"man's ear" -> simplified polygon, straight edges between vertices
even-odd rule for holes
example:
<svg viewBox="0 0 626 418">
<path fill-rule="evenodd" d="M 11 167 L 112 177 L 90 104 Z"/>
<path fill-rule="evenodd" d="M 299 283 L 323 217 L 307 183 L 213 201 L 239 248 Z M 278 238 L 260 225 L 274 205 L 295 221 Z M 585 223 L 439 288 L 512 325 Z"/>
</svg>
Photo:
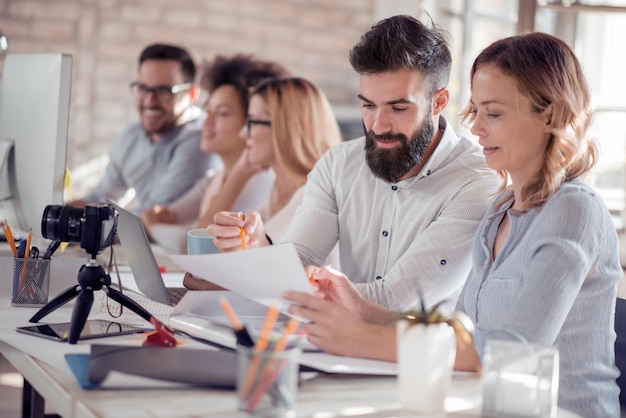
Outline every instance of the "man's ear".
<svg viewBox="0 0 626 418">
<path fill-rule="evenodd" d="M 437 116 L 444 110 L 447 105 L 449 101 L 449 93 L 448 89 L 444 87 L 436 90 L 433 96 L 433 103 L 432 110 L 433 116 Z"/>
<path fill-rule="evenodd" d="M 189 91 L 190 101 L 191 103 L 195 103 L 198 98 L 200 94 L 200 88 L 196 85 L 194 85 Z"/>
</svg>

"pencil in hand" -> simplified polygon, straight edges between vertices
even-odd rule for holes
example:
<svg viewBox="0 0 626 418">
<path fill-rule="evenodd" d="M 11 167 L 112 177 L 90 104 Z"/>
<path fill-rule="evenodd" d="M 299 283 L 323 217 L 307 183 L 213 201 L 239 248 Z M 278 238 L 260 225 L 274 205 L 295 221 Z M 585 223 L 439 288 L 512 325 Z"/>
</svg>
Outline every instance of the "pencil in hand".
<svg viewBox="0 0 626 418">
<path fill-rule="evenodd" d="M 247 248 L 246 235 L 244 227 L 240 227 L 241 246 L 242 250 L 246 250 Z M 245 216 L 242 212 L 238 212 L 237 217 L 240 219 L 245 221 Z"/>
</svg>

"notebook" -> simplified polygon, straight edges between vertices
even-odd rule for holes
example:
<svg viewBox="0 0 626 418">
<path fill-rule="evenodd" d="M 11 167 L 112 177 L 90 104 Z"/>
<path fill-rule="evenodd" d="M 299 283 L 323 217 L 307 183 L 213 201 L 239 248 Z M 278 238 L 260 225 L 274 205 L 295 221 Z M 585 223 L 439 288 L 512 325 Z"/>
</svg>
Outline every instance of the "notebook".
<svg viewBox="0 0 626 418">
<path fill-rule="evenodd" d="M 157 262 L 140 219 L 138 216 L 111 202 L 107 202 L 115 207 L 118 212 L 117 234 L 127 259 L 128 263 L 137 285 L 138 289 L 149 298 L 157 302 L 168 305 L 175 306 L 188 290 L 184 288 L 171 288 L 166 287 Z"/>
</svg>

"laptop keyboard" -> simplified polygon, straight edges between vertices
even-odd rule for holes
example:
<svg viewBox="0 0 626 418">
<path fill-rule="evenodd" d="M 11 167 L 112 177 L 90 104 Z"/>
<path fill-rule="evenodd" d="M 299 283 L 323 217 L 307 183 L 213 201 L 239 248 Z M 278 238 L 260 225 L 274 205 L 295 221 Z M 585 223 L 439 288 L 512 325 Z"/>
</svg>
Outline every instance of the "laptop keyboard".
<svg viewBox="0 0 626 418">
<path fill-rule="evenodd" d="M 138 315 L 127 308 L 123 308 L 123 313 L 121 313 L 121 306 L 115 301 L 107 297 L 105 292 L 96 292 L 100 299 L 98 307 L 92 310 L 89 319 L 105 319 L 127 324 L 143 327 L 150 326 L 150 324 Z M 128 296 L 134 300 L 151 314 L 161 321 L 167 324 L 169 321 L 169 316 L 172 312 L 174 308 L 171 306 L 162 304 L 152 300 L 144 296 L 131 291 L 125 291 L 124 295 Z"/>
</svg>

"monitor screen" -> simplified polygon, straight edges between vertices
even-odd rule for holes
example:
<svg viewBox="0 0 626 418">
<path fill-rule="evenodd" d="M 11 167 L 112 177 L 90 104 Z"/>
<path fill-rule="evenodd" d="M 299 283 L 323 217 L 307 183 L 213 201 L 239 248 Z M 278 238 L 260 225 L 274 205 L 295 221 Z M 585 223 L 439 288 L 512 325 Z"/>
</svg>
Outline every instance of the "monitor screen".
<svg viewBox="0 0 626 418">
<path fill-rule="evenodd" d="M 44 208 L 50 204 L 63 204 L 63 196 L 69 115 L 72 61 L 71 55 L 56 53 L 44 54 L 7 54 L 2 71 L 2 81 L 0 92 L 0 220 L 7 220 L 16 235 L 22 235 L 32 227 L 33 238 L 41 238 L 41 221 Z"/>
</svg>

